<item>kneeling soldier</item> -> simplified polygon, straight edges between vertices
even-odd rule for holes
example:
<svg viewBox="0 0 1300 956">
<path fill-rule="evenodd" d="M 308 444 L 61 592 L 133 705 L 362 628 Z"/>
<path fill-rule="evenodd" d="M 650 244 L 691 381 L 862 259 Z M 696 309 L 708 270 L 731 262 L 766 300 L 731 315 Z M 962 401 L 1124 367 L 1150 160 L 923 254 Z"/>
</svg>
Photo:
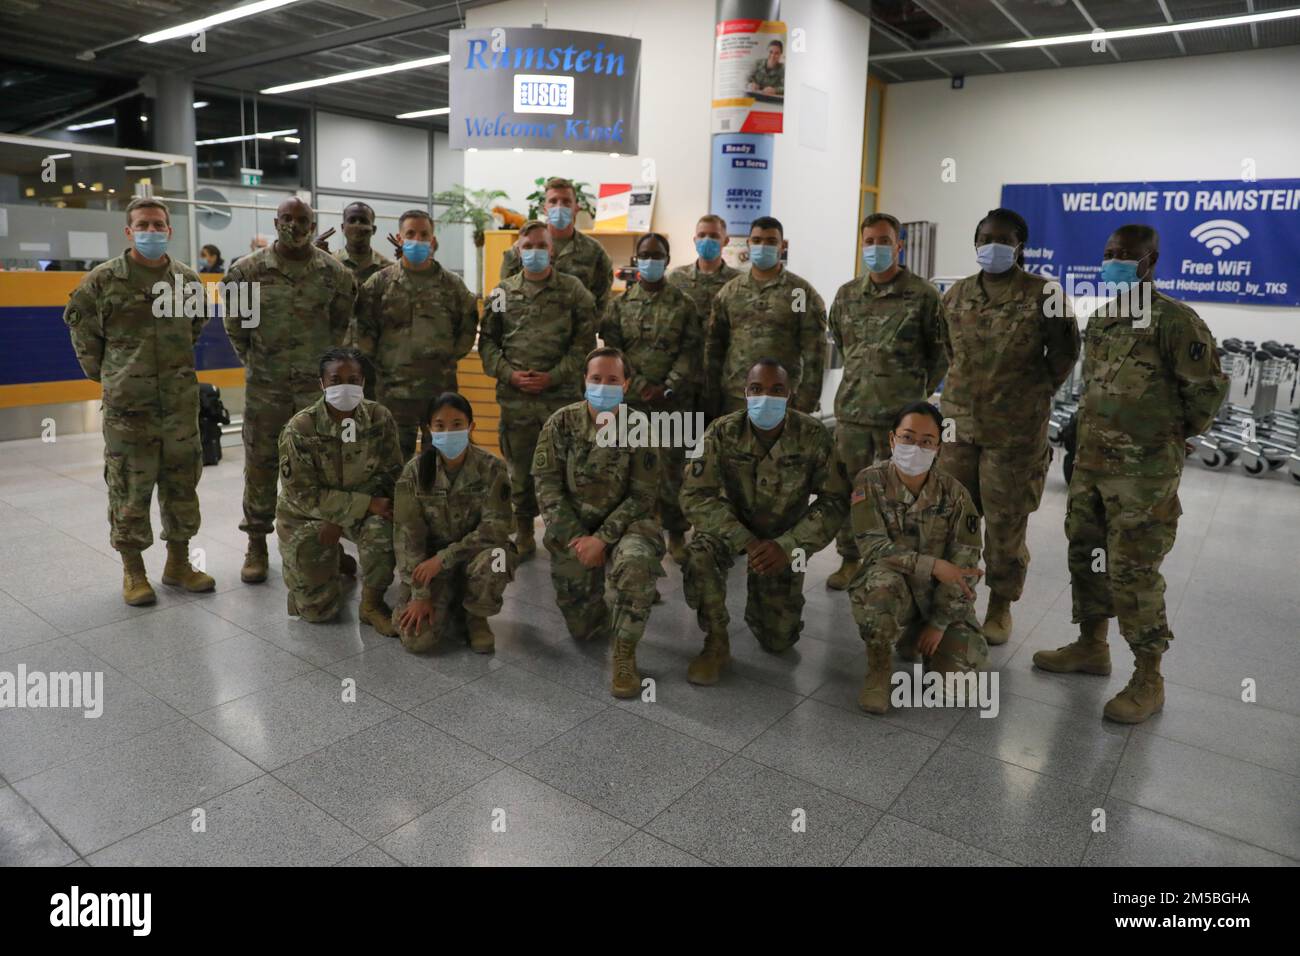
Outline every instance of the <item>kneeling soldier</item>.
<svg viewBox="0 0 1300 956">
<path fill-rule="evenodd" d="M 941 444 L 942 415 L 926 401 L 906 405 L 896 416 L 889 437 L 891 458 L 863 469 L 855 479 L 850 508 L 850 520 L 863 563 L 850 585 L 851 607 L 867 650 L 868 670 L 858 703 L 865 712 L 883 714 L 889 710 L 892 651 L 898 637 L 906 637 L 900 654 L 911 660 L 917 651 L 928 660 L 928 669 L 942 674 L 974 671 L 987 663 L 987 644 L 973 612 L 974 593 L 966 578 L 979 579 L 981 520 L 967 490 L 952 476 L 931 468 Z"/>
<path fill-rule="evenodd" d="M 586 640 L 610 631 L 614 640 L 612 694 L 623 699 L 638 696 L 641 680 L 636 670 L 635 648 L 644 631 L 656 593 L 656 579 L 663 576 L 664 547 L 655 509 L 661 474 L 658 456 L 653 450 L 621 447 L 598 440 L 597 414 L 615 411 L 623 399 L 631 373 L 620 350 L 600 347 L 589 354 L 585 365 L 586 399 L 557 410 L 544 425 L 535 452 L 532 472 L 546 528 L 542 542 L 551 556 L 551 573 L 558 605 L 574 638 Z M 606 604 L 606 563 L 611 594 Z"/>
<path fill-rule="evenodd" d="M 415 653 L 430 651 L 445 633 L 467 629 L 470 646 L 477 653 L 492 653 L 495 639 L 486 619 L 500 611 L 505 586 L 513 577 L 517 555 L 509 537 L 512 530 L 511 489 L 506 462 L 470 443 L 474 425 L 471 404 L 457 392 L 445 392 L 432 400 L 423 421 L 431 435 L 431 447 L 407 463 L 397 483 L 394 504 L 394 547 L 402 585 L 400 602 L 392 617 L 405 648 Z"/>
<path fill-rule="evenodd" d="M 392 490 L 402 467 L 396 425 L 386 407 L 363 399 L 362 353 L 349 347 L 328 350 L 320 359 L 321 398 L 289 419 L 279 438 L 281 488 L 275 513 L 285 583 L 289 590 L 288 612 L 311 622 L 331 621 L 340 611 L 340 536 L 357 543 L 364 586 L 359 618 L 387 636 L 396 636 L 383 596 L 394 575 Z"/>
<path fill-rule="evenodd" d="M 695 530 L 684 567 L 685 597 L 706 634 L 703 652 L 689 665 L 688 678 L 693 684 L 715 685 L 729 657 L 726 575 L 738 553 L 748 555 L 748 597 L 745 619 L 765 650 L 778 654 L 797 642 L 802 628 L 803 575 L 807 560 L 832 541 L 848 510 L 848 476 L 834 453 L 833 442 L 825 427 L 811 416 L 788 408 L 789 382 L 785 368 L 773 358 L 763 358 L 749 370 L 746 385 L 747 408 L 720 417 L 706 430 L 702 455 L 687 465 L 681 500 L 684 513 Z"/>
</svg>

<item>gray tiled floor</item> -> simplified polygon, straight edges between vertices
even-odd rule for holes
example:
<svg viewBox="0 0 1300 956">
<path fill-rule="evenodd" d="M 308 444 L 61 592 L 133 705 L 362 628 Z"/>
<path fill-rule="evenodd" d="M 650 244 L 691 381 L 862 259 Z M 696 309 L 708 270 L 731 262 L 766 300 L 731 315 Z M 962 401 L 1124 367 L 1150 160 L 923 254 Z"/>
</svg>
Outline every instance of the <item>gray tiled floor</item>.
<svg viewBox="0 0 1300 956">
<path fill-rule="evenodd" d="M 684 679 L 700 638 L 671 561 L 639 655 L 642 673 L 655 679 L 654 702 L 610 699 L 607 646 L 572 643 L 553 604 L 545 556 L 522 567 L 495 622 L 499 651 L 488 658 L 451 645 L 419 659 L 357 622 L 355 586 L 340 622 L 315 626 L 287 618 L 277 556 L 267 585 L 239 584 L 241 450 L 204 472 L 202 547 L 219 589 L 197 597 L 159 586 L 158 606 L 135 610 L 120 603 L 116 557 L 108 544 L 98 436 L 0 445 L 0 670 L 93 670 L 105 674 L 105 710 L 96 720 L 68 710 L 0 709 L 0 864 L 249 863 L 362 866 L 438 864 L 1199 865 L 1296 865 L 1300 857 L 1300 570 L 1293 539 L 1300 524 L 1300 490 L 1286 478 L 1261 480 L 1189 466 L 1184 482 L 1182 534 L 1166 565 L 1176 642 L 1166 658 L 1166 712 L 1136 729 L 1102 722 L 1100 705 L 1128 679 L 1130 655 L 1112 632 L 1115 672 L 1110 678 L 1048 675 L 1030 668 L 1031 653 L 1072 639 L 1063 534 L 1064 488 L 1058 468 L 1030 528 L 1031 574 L 1011 642 L 991 652 L 1002 690 L 997 718 L 944 708 L 896 711 L 884 719 L 864 717 L 855 706 L 865 663 L 846 597 L 823 587 L 837 557 L 825 550 L 810 562 L 803 641 L 781 658 L 765 654 L 745 631 L 740 570 L 731 577 L 734 665 L 718 687 L 702 690 Z M 165 552 L 159 542 L 145 557 L 156 585 Z M 1243 681 L 1253 682 L 1257 702 L 1242 702 Z"/>
</svg>

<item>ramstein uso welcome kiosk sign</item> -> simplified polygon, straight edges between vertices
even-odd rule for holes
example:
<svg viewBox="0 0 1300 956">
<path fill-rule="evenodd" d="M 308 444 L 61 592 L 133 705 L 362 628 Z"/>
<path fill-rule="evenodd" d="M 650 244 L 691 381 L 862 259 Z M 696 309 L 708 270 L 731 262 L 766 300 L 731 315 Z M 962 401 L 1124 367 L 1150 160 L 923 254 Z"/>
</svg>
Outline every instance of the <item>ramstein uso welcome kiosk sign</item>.
<svg viewBox="0 0 1300 956">
<path fill-rule="evenodd" d="M 640 39 L 576 31 L 500 27 L 450 31 L 450 138 L 452 148 L 508 149 L 512 148 L 555 149 L 632 154 L 638 152 L 640 60 Z"/>
</svg>

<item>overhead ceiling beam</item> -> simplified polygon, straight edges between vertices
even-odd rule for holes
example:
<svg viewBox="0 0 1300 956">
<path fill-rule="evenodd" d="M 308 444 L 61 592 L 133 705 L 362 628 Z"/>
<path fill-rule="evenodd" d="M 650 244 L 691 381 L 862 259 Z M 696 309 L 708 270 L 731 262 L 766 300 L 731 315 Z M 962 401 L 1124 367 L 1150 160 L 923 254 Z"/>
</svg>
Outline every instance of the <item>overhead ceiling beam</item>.
<svg viewBox="0 0 1300 956">
<path fill-rule="evenodd" d="M 1250 30 L 1252 41 L 1252 47 L 1258 48 L 1258 37 L 1257 24 L 1251 22 Z M 1252 14 L 1255 13 L 1254 0 L 1246 0 L 1248 12 Z M 1162 5 L 1163 7 L 1163 0 L 1161 0 Z M 1181 40 L 1180 45 L 1181 48 Z"/>
<path fill-rule="evenodd" d="M 198 79 L 264 66 L 343 47 L 356 45 L 420 30 L 450 27 L 458 28 L 462 21 L 459 11 L 461 3 L 442 3 L 434 9 L 389 20 L 380 21 L 281 46 L 274 49 L 220 62 L 194 71 L 192 75 Z"/>
<path fill-rule="evenodd" d="M 1000 11 L 1007 19 L 1027 37 L 1033 38 L 1034 34 L 1030 31 L 1019 21 L 997 0 L 990 0 L 994 7 Z M 1059 68 L 1061 64 L 1050 50 L 1042 46 L 1041 50 L 1054 65 Z"/>
<path fill-rule="evenodd" d="M 964 35 L 938 11 L 934 9 L 933 5 L 922 0 L 913 0 L 916 6 L 929 15 L 970 47 L 972 42 Z M 984 59 L 1000 72 L 1005 72 L 1004 68 L 995 60 L 986 53 L 981 51 L 976 51 Z M 953 75 L 946 70 L 941 70 L 947 75 Z"/>
<path fill-rule="evenodd" d="M 1098 30 L 1102 29 L 1083 5 L 1082 0 L 1073 0 L 1074 5 L 1089 24 L 1093 30 Z M 1105 45 L 1116 61 L 1118 61 L 1122 58 L 1112 42 L 1106 42 Z"/>
<path fill-rule="evenodd" d="M 1173 23 L 1174 21 L 1167 5 L 1166 0 L 1157 0 L 1163 15 L 1168 23 Z M 1186 55 L 1187 51 L 1180 35 L 1176 33 L 1173 35 L 1181 54 Z M 1254 26 L 1252 23 L 1252 37 L 1254 34 Z M 1249 12 L 1254 12 L 1252 7 Z M 1248 0 L 1248 5 L 1250 5 L 1250 0 Z"/>
</svg>

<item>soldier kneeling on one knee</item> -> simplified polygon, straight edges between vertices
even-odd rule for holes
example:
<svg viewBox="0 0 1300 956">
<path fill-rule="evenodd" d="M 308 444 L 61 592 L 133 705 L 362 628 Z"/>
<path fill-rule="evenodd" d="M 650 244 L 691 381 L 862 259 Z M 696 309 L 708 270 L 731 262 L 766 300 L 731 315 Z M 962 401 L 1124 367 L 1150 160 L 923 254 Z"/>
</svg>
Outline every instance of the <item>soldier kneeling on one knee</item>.
<svg viewBox="0 0 1300 956">
<path fill-rule="evenodd" d="M 396 636 L 383 596 L 394 574 L 392 491 L 402 467 L 396 424 L 384 406 L 364 399 L 361 353 L 348 347 L 325 351 L 320 361 L 321 398 L 289 419 L 279 438 L 281 486 L 276 509 L 276 523 L 290 614 L 315 623 L 334 619 L 340 611 L 340 536 L 357 543 L 364 588 L 358 617 L 386 636 Z"/>
<path fill-rule="evenodd" d="M 418 653 L 432 650 L 444 634 L 454 631 L 466 635 L 474 652 L 492 653 L 495 639 L 486 619 L 500 611 L 504 589 L 513 577 L 518 555 L 508 536 L 512 533 L 511 488 L 506 462 L 470 443 L 474 426 L 471 404 L 457 392 L 445 392 L 430 401 L 423 423 L 431 433 L 431 446 L 407 463 L 396 485 L 394 504 L 394 547 L 402 586 L 400 601 L 392 616 L 406 650 Z"/>
<path fill-rule="evenodd" d="M 890 459 L 865 468 L 856 476 L 850 502 L 850 520 L 863 563 L 850 585 L 852 610 L 868 653 L 868 670 L 858 703 L 865 712 L 883 714 L 889 709 L 893 649 L 900 636 L 899 653 L 908 661 L 924 656 L 928 669 L 944 674 L 977 670 L 987 662 L 987 645 L 975 617 L 973 582 L 984 573 L 979 569 L 981 533 L 980 518 L 968 492 L 956 479 L 932 467 L 941 446 L 942 415 L 926 401 L 906 405 L 896 416 L 890 434 Z"/>
</svg>

